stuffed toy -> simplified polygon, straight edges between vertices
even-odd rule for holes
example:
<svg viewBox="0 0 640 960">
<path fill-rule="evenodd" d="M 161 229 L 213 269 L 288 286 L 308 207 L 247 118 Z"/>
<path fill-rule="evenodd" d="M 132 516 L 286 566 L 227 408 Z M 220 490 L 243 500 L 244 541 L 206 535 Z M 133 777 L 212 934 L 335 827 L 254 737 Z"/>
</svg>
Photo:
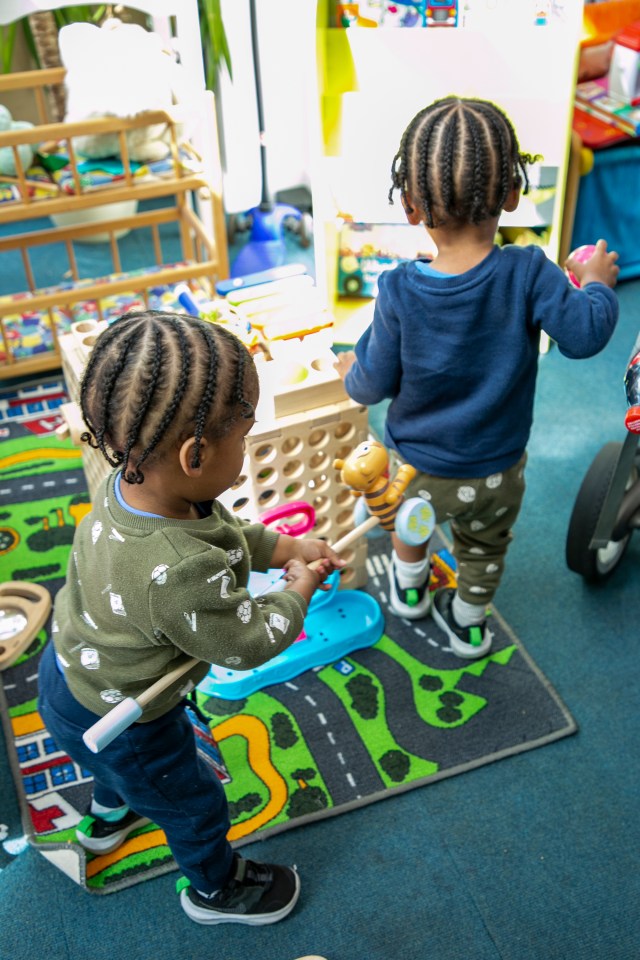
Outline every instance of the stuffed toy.
<svg viewBox="0 0 640 960">
<path fill-rule="evenodd" d="M 14 121 L 10 112 L 5 106 L 0 105 L 0 132 L 24 130 L 33 128 L 33 124 L 28 121 Z M 18 176 L 14 153 L 11 146 L 0 147 L 0 175 L 14 177 Z M 24 173 L 31 166 L 35 153 L 35 147 L 30 144 L 19 144 L 17 148 Z"/>
<path fill-rule="evenodd" d="M 126 24 L 114 18 L 105 21 L 101 27 L 85 22 L 69 24 L 59 31 L 60 57 L 66 70 L 67 109 L 65 120 L 70 123 L 101 117 L 134 117 L 148 110 L 168 110 L 175 116 L 174 103 L 186 94 L 182 69 L 171 54 L 167 52 L 159 35 L 148 31 L 136 24 Z M 164 159 L 170 153 L 168 132 L 165 124 L 155 124 L 132 131 L 126 135 L 130 159 L 144 163 Z M 100 159 L 119 155 L 121 147 L 116 133 L 74 138 L 77 150 L 89 159 Z"/>
</svg>

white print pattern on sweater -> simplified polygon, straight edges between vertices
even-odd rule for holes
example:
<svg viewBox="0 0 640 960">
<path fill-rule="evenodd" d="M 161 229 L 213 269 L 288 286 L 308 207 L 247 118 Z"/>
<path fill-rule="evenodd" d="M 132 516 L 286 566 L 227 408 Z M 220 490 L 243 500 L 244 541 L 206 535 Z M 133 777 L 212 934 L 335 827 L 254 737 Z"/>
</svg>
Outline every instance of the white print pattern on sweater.
<svg viewBox="0 0 640 960">
<path fill-rule="evenodd" d="M 152 582 L 162 585 L 166 584 L 167 580 L 167 572 L 170 567 L 166 564 L 159 564 L 152 570 L 151 577 Z"/>
<path fill-rule="evenodd" d="M 94 649 L 85 647 L 81 650 L 80 659 L 81 665 L 88 670 L 97 670 L 100 666 L 100 659 L 98 651 Z"/>
<path fill-rule="evenodd" d="M 100 692 L 100 696 L 103 701 L 107 703 L 111 703 L 115 704 L 125 699 L 123 695 L 120 690 L 114 689 L 106 689 L 101 691 Z"/>
<path fill-rule="evenodd" d="M 207 583 L 212 583 L 221 578 L 220 593 L 221 598 L 225 599 L 229 596 L 228 589 L 228 585 L 231 579 L 224 568 L 207 579 Z"/>
<path fill-rule="evenodd" d="M 272 628 L 277 629 L 284 633 L 288 630 L 290 623 L 289 619 L 281 614 L 273 612 L 269 618 L 269 624 Z"/>
<path fill-rule="evenodd" d="M 239 605 L 236 612 L 238 617 L 242 623 L 249 623 L 251 619 L 252 613 L 252 609 L 250 600 L 243 600 Z"/>
<path fill-rule="evenodd" d="M 121 595 L 116 594 L 112 592 L 110 594 L 110 600 L 112 612 L 117 615 L 126 617 L 126 610 L 125 610 Z"/>
</svg>

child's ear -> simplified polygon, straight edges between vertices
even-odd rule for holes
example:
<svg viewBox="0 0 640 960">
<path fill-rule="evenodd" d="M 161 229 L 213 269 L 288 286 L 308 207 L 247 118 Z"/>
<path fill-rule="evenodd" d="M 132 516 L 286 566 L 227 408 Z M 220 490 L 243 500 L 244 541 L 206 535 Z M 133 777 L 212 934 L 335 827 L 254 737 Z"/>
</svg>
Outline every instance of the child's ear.
<svg viewBox="0 0 640 960">
<path fill-rule="evenodd" d="M 203 465 L 209 454 L 209 444 L 205 438 L 200 439 L 199 462 L 199 466 L 195 467 L 192 465 L 196 442 L 193 436 L 182 443 L 179 452 L 179 460 L 181 468 L 187 477 L 193 478 L 198 477 L 202 474 Z"/>
<path fill-rule="evenodd" d="M 410 196 L 404 193 L 401 193 L 401 200 L 407 221 L 412 225 L 419 225 L 424 220 L 421 212 L 413 203 Z"/>
<path fill-rule="evenodd" d="M 503 206 L 504 212 L 514 212 L 517 208 L 519 204 L 521 193 L 520 187 L 514 187 L 508 194 Z"/>
</svg>

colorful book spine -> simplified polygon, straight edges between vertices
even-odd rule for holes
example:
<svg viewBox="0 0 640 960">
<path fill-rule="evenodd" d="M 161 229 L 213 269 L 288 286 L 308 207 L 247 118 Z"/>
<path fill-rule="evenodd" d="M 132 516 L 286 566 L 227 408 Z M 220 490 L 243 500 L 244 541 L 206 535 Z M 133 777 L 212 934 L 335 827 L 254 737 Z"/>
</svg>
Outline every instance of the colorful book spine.
<svg viewBox="0 0 640 960">
<path fill-rule="evenodd" d="M 640 108 L 635 107 L 620 99 L 609 95 L 607 77 L 597 80 L 584 82 L 577 85 L 575 99 L 576 105 L 585 111 L 613 125 L 624 132 L 633 137 L 640 136 Z"/>
</svg>

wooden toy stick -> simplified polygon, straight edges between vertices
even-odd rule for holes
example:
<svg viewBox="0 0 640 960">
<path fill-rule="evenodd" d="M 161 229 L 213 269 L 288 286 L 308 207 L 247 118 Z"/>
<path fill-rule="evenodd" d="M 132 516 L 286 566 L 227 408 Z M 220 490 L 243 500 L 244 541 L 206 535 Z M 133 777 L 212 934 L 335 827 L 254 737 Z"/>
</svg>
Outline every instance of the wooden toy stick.
<svg viewBox="0 0 640 960">
<path fill-rule="evenodd" d="M 144 707 L 202 661 L 197 658 L 190 658 L 158 680 L 140 694 L 137 698 L 127 697 L 118 704 L 83 734 L 84 744 L 95 754 L 103 749 L 142 715 Z M 333 548 L 338 553 L 345 549 L 379 523 L 379 518 L 371 516 L 337 541 Z M 320 561 L 315 561 L 308 565 L 313 569 Z"/>
</svg>

